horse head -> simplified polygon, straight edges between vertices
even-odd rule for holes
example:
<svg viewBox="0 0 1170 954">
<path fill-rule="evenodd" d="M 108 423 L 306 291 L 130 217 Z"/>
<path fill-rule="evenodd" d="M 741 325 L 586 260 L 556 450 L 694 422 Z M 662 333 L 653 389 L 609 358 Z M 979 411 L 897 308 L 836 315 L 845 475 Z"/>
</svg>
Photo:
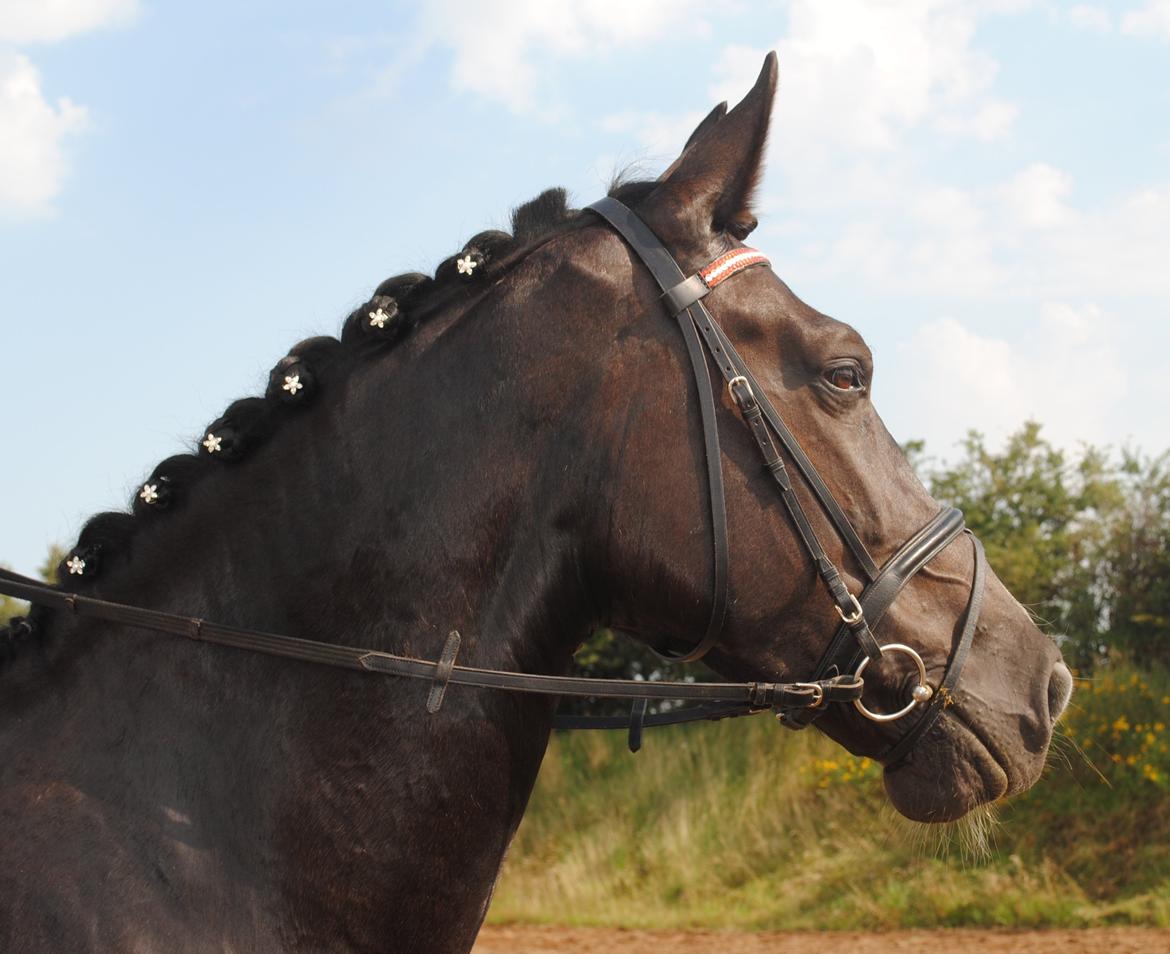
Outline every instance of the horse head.
<svg viewBox="0 0 1170 954">
<path fill-rule="evenodd" d="M 877 713 L 909 707 L 906 719 L 873 722 L 852 705 L 827 705 L 817 725 L 852 752 L 884 761 L 887 792 L 900 812 L 919 820 L 949 820 L 976 806 L 1028 788 L 1041 774 L 1053 727 L 1071 693 L 1071 677 L 1054 645 L 991 572 L 976 580 L 979 552 L 967 536 L 951 532 L 874 624 L 879 643 L 910 646 L 914 653 L 887 653 L 866 664 L 865 709 Z M 705 510 L 702 427 L 682 337 L 663 309 L 662 292 L 622 238 L 602 228 L 596 236 L 597 272 L 608 276 L 608 303 L 616 346 L 605 365 L 612 372 L 601 431 L 613 436 L 601 563 L 612 598 L 611 624 L 665 648 L 696 643 L 712 598 L 711 515 Z M 871 398 L 880 369 L 858 331 L 805 305 L 769 268 L 751 268 L 716 287 L 703 299 L 813 466 L 805 478 L 790 481 L 814 535 L 855 595 L 934 518 L 941 512 L 882 423 Z M 725 625 L 707 660 L 721 674 L 745 679 L 808 678 L 820 667 L 860 664 L 851 639 L 828 660 L 825 650 L 843 626 L 811 552 L 749 432 L 735 420 L 743 416 L 742 397 L 720 386 L 729 547 L 729 599 Z M 683 153 L 633 207 L 689 276 L 738 249 L 756 223 L 750 200 L 760 175 L 776 81 L 776 60 L 770 55 L 753 90 L 729 113 L 721 104 L 696 130 Z M 929 702 L 912 700 L 915 653 L 924 659 L 928 686 L 945 691 L 929 729 L 900 744 Z M 819 477 L 846 519 L 836 521 L 814 486 Z M 946 678 L 960 654 L 961 678 Z"/>
</svg>

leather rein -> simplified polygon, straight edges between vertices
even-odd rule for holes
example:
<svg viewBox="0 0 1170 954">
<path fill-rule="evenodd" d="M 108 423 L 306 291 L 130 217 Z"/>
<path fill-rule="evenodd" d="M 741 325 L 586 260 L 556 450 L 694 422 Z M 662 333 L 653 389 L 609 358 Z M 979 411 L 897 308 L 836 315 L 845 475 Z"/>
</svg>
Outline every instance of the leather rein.
<svg viewBox="0 0 1170 954">
<path fill-rule="evenodd" d="M 0 593 L 37 605 L 122 625 L 285 658 L 368 672 L 430 681 L 426 711 L 438 713 L 449 684 L 558 696 L 633 700 L 630 716 L 555 716 L 554 727 L 565 729 L 628 729 L 631 751 L 639 749 L 643 728 L 775 711 L 783 725 L 803 729 L 834 703 L 850 702 L 866 717 L 878 722 L 895 721 L 917 710 L 918 720 L 881 759 L 888 767 L 903 758 L 949 704 L 972 640 L 981 608 L 986 563 L 980 542 L 967 531 L 974 549 L 975 571 L 962 629 L 937 688 L 929 686 L 925 664 L 913 648 L 899 643 L 880 646 L 871 632 L 900 591 L 916 573 L 964 531 L 963 515 L 955 508 L 944 508 L 879 569 L 834 497 L 702 299 L 721 282 L 747 268 L 769 264 L 766 257 L 752 249 L 738 248 L 687 278 L 663 244 L 635 213 L 616 199 L 606 198 L 588 207 L 620 234 L 661 286 L 662 300 L 683 334 L 698 393 L 713 536 L 713 600 L 706 632 L 696 646 L 665 655 L 675 661 L 692 661 L 704 656 L 721 637 L 728 599 L 728 535 L 716 406 L 707 353 L 721 372 L 735 406 L 754 437 L 800 539 L 832 597 L 840 622 L 810 682 L 678 682 L 555 676 L 456 665 L 461 635 L 451 631 L 438 660 L 432 661 L 373 650 L 239 628 L 213 622 L 72 593 L 0 568 Z M 787 453 L 860 566 L 866 581 L 860 596 L 852 595 L 820 543 L 796 494 L 776 440 Z M 907 654 L 919 672 L 908 705 L 893 713 L 873 713 L 862 703 L 864 669 L 885 654 Z M 649 701 L 693 702 L 698 704 L 647 714 Z M 29 620 L 14 620 L 11 625 L 31 627 Z"/>
</svg>

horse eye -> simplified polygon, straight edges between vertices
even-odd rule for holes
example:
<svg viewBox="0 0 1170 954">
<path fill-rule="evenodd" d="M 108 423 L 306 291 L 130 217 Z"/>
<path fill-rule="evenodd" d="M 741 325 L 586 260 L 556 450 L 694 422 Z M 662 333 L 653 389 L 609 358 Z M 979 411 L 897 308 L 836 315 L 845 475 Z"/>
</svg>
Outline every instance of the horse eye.
<svg viewBox="0 0 1170 954">
<path fill-rule="evenodd" d="M 856 367 L 846 365 L 829 368 L 824 373 L 825 380 L 836 389 L 844 391 L 859 390 L 863 385 L 860 372 Z"/>
</svg>

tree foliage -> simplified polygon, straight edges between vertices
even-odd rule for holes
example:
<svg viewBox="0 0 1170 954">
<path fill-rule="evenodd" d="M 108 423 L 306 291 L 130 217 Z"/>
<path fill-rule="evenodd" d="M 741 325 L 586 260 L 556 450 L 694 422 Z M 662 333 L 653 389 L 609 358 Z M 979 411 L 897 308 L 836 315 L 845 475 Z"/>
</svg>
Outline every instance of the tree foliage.
<svg viewBox="0 0 1170 954">
<path fill-rule="evenodd" d="M 990 450 L 981 434 L 970 433 L 957 463 L 933 468 L 920 455 L 915 462 L 936 498 L 959 507 L 987 548 L 989 561 L 1014 595 L 1057 636 L 1068 661 L 1078 668 L 1089 669 L 1099 662 L 1122 656 L 1137 663 L 1170 662 L 1170 455 L 1150 458 L 1125 450 L 1118 456 L 1089 446 L 1073 457 L 1054 447 L 1042 437 L 1040 425 L 1031 421 L 1010 437 L 1001 451 Z"/>
</svg>

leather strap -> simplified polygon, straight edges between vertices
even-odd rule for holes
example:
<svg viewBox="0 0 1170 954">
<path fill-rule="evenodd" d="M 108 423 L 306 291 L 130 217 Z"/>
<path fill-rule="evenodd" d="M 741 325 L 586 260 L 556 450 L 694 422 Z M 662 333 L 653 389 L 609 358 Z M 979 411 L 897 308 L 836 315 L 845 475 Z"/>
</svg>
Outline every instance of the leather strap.
<svg viewBox="0 0 1170 954">
<path fill-rule="evenodd" d="M 717 428 L 705 355 L 700 370 L 692 338 L 697 330 L 729 387 L 745 386 L 781 440 L 870 579 L 877 575 L 876 566 L 832 495 L 783 422 L 727 338 L 703 304 L 707 286 L 699 275 L 702 286 L 684 277 L 682 271 L 656 235 L 634 212 L 617 200 L 609 196 L 588 207 L 611 225 L 645 264 L 663 292 L 668 307 L 684 304 L 686 309 L 674 312 L 687 346 L 699 390 L 709 474 L 718 469 L 719 481 L 709 480 L 712 514 L 719 512 L 725 522 L 721 467 L 712 465 L 710 452 L 718 447 Z M 779 454 L 769 453 L 761 443 L 774 477 L 780 482 L 783 500 L 803 541 L 844 620 L 848 620 L 861 647 L 874 657 L 881 654 L 862 612 L 856 611 L 856 602 L 843 583 L 840 573 L 825 553 L 787 477 L 781 477 L 782 463 L 775 469 Z M 694 660 L 706 653 L 718 638 L 718 631 L 710 624 L 704 637 L 696 647 L 678 659 Z M 726 599 L 726 580 L 717 580 L 714 607 Z M 726 528 L 721 539 L 716 529 L 716 552 L 726 554 Z M 757 253 L 749 258 L 752 264 L 767 264 L 767 260 Z M 753 428 L 758 443 L 762 439 L 758 428 Z M 707 401 L 711 404 L 708 424 Z"/>
<path fill-rule="evenodd" d="M 963 627 L 959 640 L 951 656 L 943 678 L 924 712 L 910 729 L 881 759 L 887 769 L 895 766 L 907 756 L 917 742 L 935 723 L 945 709 L 953 703 L 955 690 L 971 647 L 981 611 L 985 588 L 987 563 L 982 543 L 969 531 L 965 531 L 973 544 L 974 558 L 973 582 Z"/>
<path fill-rule="evenodd" d="M 676 662 L 690 662 L 702 658 L 717 642 L 724 626 L 728 594 L 729 546 L 722 462 L 715 402 L 711 386 L 709 369 L 689 312 L 681 312 L 676 317 L 686 345 L 698 394 L 704 446 L 709 503 L 713 532 L 713 597 L 708 624 L 701 640 L 691 649 L 676 653 L 665 652 L 666 657 Z"/>
<path fill-rule="evenodd" d="M 435 686 L 454 684 L 548 695 L 595 698 L 677 700 L 735 705 L 744 713 L 817 704 L 822 699 L 860 698 L 862 680 L 850 677 L 832 678 L 822 686 L 815 683 L 723 682 L 682 682 L 606 679 L 544 675 L 454 665 L 459 640 L 454 632 L 447 640 L 442 659 L 437 662 L 361 648 L 256 631 L 67 592 L 0 568 L 0 592 L 39 605 L 130 627 L 158 631 L 199 641 L 291 659 L 351 669 L 428 680 Z M 649 715 L 646 724 L 655 724 Z"/>
<path fill-rule="evenodd" d="M 696 315 L 691 307 L 671 310 L 684 339 L 697 391 L 702 426 L 714 555 L 711 613 L 704 635 L 694 647 L 679 653 L 666 652 L 662 654 L 676 662 L 697 661 L 712 648 L 721 635 L 726 615 L 729 555 L 725 497 L 715 401 L 707 360 L 696 330 Z M 676 300 L 703 308 L 699 300 L 708 290 L 700 276 L 697 284 L 686 278 L 672 256 L 647 227 L 630 209 L 616 199 L 605 198 L 589 207 L 618 231 L 644 263 L 664 293 L 677 292 Z"/>
<path fill-rule="evenodd" d="M 449 635 L 436 668 L 426 703 L 427 713 L 434 714 L 440 710 L 450 678 L 453 672 L 455 662 L 461 642 L 461 637 L 458 631 L 452 631 Z"/>
<path fill-rule="evenodd" d="M 762 412 L 788 454 L 850 550 L 867 578 L 872 580 L 877 575 L 877 566 L 842 509 L 795 437 L 784 422 L 759 383 L 726 334 L 705 309 L 706 321 L 698 326 L 707 341 L 709 350 L 715 355 L 717 364 L 729 384 L 736 377 L 744 377 L 760 401 Z"/>
<path fill-rule="evenodd" d="M 662 297 L 672 315 L 677 315 L 708 294 L 710 290 L 699 274 L 695 274 L 668 289 Z"/>
<path fill-rule="evenodd" d="M 865 616 L 873 627 L 877 626 L 896 597 L 914 576 L 958 536 L 964 529 L 963 514 L 955 508 L 944 507 L 900 548 L 882 568 L 875 580 L 866 587 L 859 599 Z M 823 654 L 814 672 L 814 679 L 823 678 L 826 673 L 850 673 L 856 670 L 862 657 L 853 641 L 851 629 L 842 623 Z M 787 713 L 780 721 L 789 728 L 804 728 L 821 715 L 820 710 L 806 713 Z"/>
</svg>

